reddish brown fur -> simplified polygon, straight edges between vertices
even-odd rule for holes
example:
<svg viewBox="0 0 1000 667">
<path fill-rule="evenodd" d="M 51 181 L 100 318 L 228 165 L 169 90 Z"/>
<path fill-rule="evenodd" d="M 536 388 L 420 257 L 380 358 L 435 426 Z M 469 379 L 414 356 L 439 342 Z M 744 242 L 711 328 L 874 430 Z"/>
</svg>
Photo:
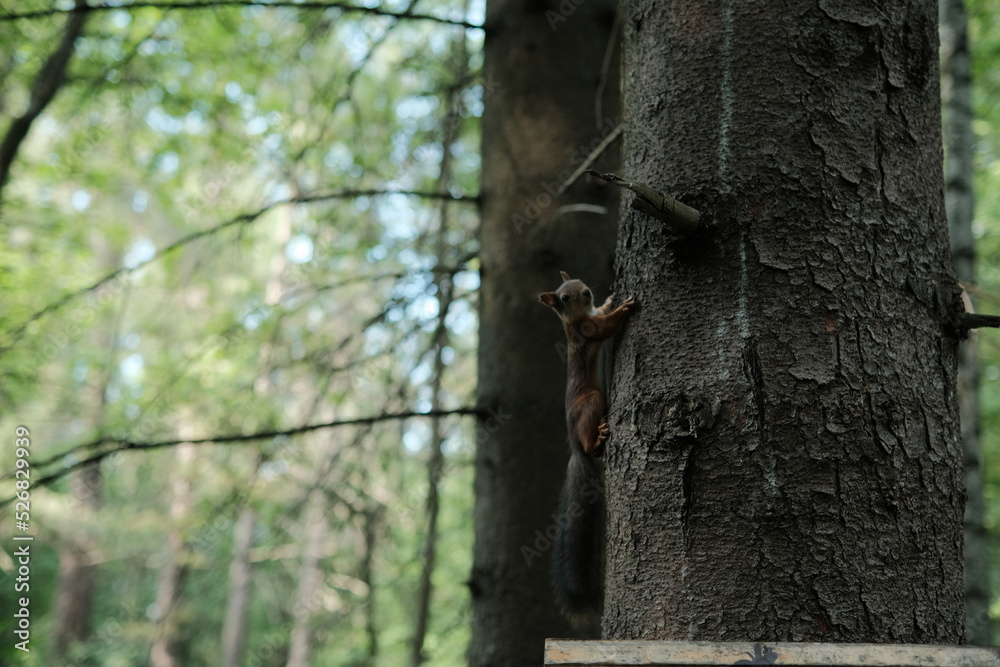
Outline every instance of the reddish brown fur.
<svg viewBox="0 0 1000 667">
<path fill-rule="evenodd" d="M 581 281 L 572 279 L 562 271 L 563 284 L 555 291 L 539 294 L 539 300 L 555 310 L 563 323 L 567 339 L 567 376 L 566 415 L 571 441 L 589 455 L 599 454 L 608 435 L 608 429 L 605 419 L 605 401 L 598 384 L 597 359 L 601 344 L 619 331 L 629 311 L 635 304 L 631 297 L 616 309 L 611 310 L 612 296 L 608 297 L 601 307 L 594 308 L 592 291 Z"/>
<path fill-rule="evenodd" d="M 598 308 L 594 308 L 592 291 L 580 280 L 573 280 L 563 271 L 563 284 L 554 292 L 540 293 L 539 300 L 553 309 L 563 322 L 567 340 L 567 370 L 566 415 L 570 446 L 570 458 L 561 496 L 553 561 L 553 582 L 557 599 L 566 614 L 578 628 L 591 627 L 599 621 L 603 604 L 603 570 L 604 512 L 602 463 L 595 457 L 600 454 L 609 431 L 605 418 L 605 400 L 599 385 L 597 367 L 598 355 L 603 341 L 612 336 L 620 329 L 634 301 L 628 298 L 619 308 L 611 310 L 612 296 Z"/>
</svg>

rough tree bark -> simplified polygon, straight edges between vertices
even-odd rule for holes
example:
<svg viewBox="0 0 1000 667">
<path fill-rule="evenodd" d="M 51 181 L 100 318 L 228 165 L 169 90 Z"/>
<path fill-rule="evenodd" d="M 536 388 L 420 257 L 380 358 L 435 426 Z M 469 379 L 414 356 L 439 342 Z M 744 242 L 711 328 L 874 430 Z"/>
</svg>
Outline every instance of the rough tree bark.
<svg viewBox="0 0 1000 667">
<path fill-rule="evenodd" d="M 619 235 L 620 293 L 642 303 L 620 338 L 612 398 L 607 470 L 609 538 L 604 631 L 606 638 L 951 643 L 963 642 L 962 537 L 963 487 L 956 394 L 955 276 L 952 272 L 942 193 L 937 7 L 930 1 L 775 3 L 764 0 L 630 1 L 624 17 L 624 174 L 667 191 L 706 213 L 702 229 L 680 240 L 654 219 L 626 208 Z"/>
<path fill-rule="evenodd" d="M 587 155 L 611 135 L 619 122 L 617 68 L 606 55 L 615 21 L 615 1 L 595 0 L 582 4 L 520 0 L 492 0 L 487 4 L 484 76 L 480 321 L 478 405 L 493 413 L 479 422 L 477 442 L 474 567 L 470 581 L 473 613 L 469 665 L 499 667 L 541 664 L 545 637 L 574 635 L 555 607 L 550 580 L 551 538 L 567 456 L 564 410 L 565 366 L 558 352 L 564 334 L 555 317 L 537 302 L 537 295 L 558 285 L 560 269 L 585 279 L 601 298 L 610 290 L 616 225 L 616 195 L 610 188 L 582 177 L 561 193 L 575 170 L 584 166 Z M 618 145 L 613 142 L 594 166 L 605 170 L 617 166 Z"/>
<path fill-rule="evenodd" d="M 972 123 L 971 66 L 967 31 L 968 23 L 964 0 L 940 0 L 942 75 L 942 94 L 944 109 L 944 141 L 946 161 L 945 192 L 953 260 L 957 278 L 965 284 L 972 285 L 976 281 L 974 240 L 972 224 L 974 210 L 973 165 L 974 141 Z M 979 367 L 975 334 L 961 344 L 958 371 L 959 402 L 964 456 L 964 480 L 967 493 L 965 516 L 965 582 L 967 638 L 970 644 L 987 645 L 993 643 L 989 613 L 990 595 L 988 546 L 984 523 L 983 477 L 980 439 L 979 394 Z"/>
</svg>

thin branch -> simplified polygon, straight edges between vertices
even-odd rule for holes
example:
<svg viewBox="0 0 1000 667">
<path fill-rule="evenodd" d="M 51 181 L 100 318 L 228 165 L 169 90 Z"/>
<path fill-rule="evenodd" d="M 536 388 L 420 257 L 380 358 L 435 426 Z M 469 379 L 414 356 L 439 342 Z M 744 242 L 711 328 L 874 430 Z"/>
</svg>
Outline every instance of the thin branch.
<svg viewBox="0 0 1000 667">
<path fill-rule="evenodd" d="M 213 234 L 238 223 L 248 223 L 255 220 L 273 207 L 267 206 L 254 212 L 241 214 L 231 219 L 210 228 L 191 233 L 177 240 L 149 258 L 131 267 L 122 267 L 111 272 L 89 285 L 66 294 L 37 311 L 11 333 L 11 341 L 4 347 L 0 347 L 0 354 L 12 348 L 20 339 L 31 323 L 54 311 L 58 310 L 71 301 L 81 296 L 95 291 L 104 285 L 120 278 L 124 278 L 153 262 L 196 240 Z"/>
<path fill-rule="evenodd" d="M 457 197 L 447 193 L 397 190 L 359 189 L 320 194 L 304 195 L 276 201 L 255 211 L 241 214 L 206 229 L 197 231 L 180 238 L 157 252 L 151 257 L 131 267 L 122 267 L 105 275 L 89 285 L 65 294 L 34 313 L 10 334 L 10 341 L 4 346 L 0 346 L 0 354 L 7 352 L 18 342 L 32 323 L 47 315 L 60 309 L 71 301 L 94 291 L 115 280 L 126 277 L 142 268 L 195 241 L 214 234 L 237 224 L 254 222 L 264 214 L 279 206 L 315 203 L 330 200 L 389 195 L 393 194 L 451 201 L 477 202 L 479 197 L 471 196 L 461 196 Z"/>
<path fill-rule="evenodd" d="M 354 106 L 355 102 L 352 97 L 355 83 L 368 64 L 373 60 L 377 50 L 386 42 L 394 29 L 401 24 L 399 20 L 393 20 L 385 28 L 379 36 L 373 38 L 364 54 L 350 70 L 340 93 L 335 101 L 331 104 L 322 103 L 327 118 L 333 118 L 339 110 L 340 106 L 346 103 Z M 288 162 L 292 165 L 297 164 L 307 152 L 319 146 L 325 146 L 330 143 L 326 136 L 331 124 L 327 123 L 321 123 L 317 129 L 318 136 L 314 139 L 303 141 L 302 146 Z M 411 0 L 403 11 L 404 15 L 410 13 L 417 0 Z M 329 89 L 326 85 L 319 88 L 319 98 L 323 98 Z M 328 79 L 328 84 L 332 87 L 334 79 Z M 309 40 L 314 39 L 316 35 L 312 35 Z"/>
<path fill-rule="evenodd" d="M 359 6 L 342 2 L 317 2 L 311 1 L 297 2 L 293 0 L 203 0 L 191 2 L 176 2 L 169 0 L 141 0 L 127 4 L 102 4 L 90 6 L 89 11 L 131 10 L 135 9 L 154 8 L 169 10 L 186 9 L 203 9 L 225 7 L 248 7 L 255 6 L 271 8 L 291 8 L 307 10 L 317 10 L 338 9 L 345 12 L 354 12 L 400 19 L 423 20 L 472 29 L 482 29 L 483 26 L 462 20 L 411 12 L 399 12 L 377 7 Z M 0 16 L 0 21 L 36 19 L 60 14 L 77 13 L 82 10 L 50 8 L 41 10 L 22 12 L 8 12 Z"/>
<path fill-rule="evenodd" d="M 593 164 L 603 153 L 622 133 L 622 125 L 620 124 L 601 141 L 601 142 L 584 160 L 582 163 L 560 187 L 557 192 L 556 197 L 562 195 L 584 173 L 598 173 L 588 171 Z"/>
<path fill-rule="evenodd" d="M 578 203 L 561 206 L 554 212 L 553 219 L 565 215 L 576 213 L 588 213 L 600 215 L 604 215 L 608 213 L 608 208 L 603 206 L 591 204 Z"/>
<path fill-rule="evenodd" d="M 32 488 L 44 485 L 56 480 L 70 472 L 124 451 L 157 449 L 185 444 L 220 444 L 243 443 L 280 437 L 289 437 L 318 430 L 348 426 L 370 425 L 381 422 L 423 417 L 431 418 L 456 415 L 469 415 L 486 416 L 489 412 L 475 407 L 462 407 L 448 410 L 432 410 L 424 412 L 410 411 L 394 413 L 384 413 L 371 416 L 309 424 L 293 428 L 262 431 L 244 434 L 238 433 L 195 439 L 173 439 L 143 442 L 130 440 L 126 438 L 104 437 L 74 447 L 57 455 L 35 463 L 40 469 L 84 450 L 94 450 L 107 445 L 115 446 L 92 453 L 57 471 L 40 477 L 32 484 Z M 12 478 L 15 473 L 11 472 L 1 478 Z M 6 504 L 13 499 L 7 498 L 0 505 Z"/>
<path fill-rule="evenodd" d="M 643 212 L 661 221 L 677 232 L 683 234 L 689 233 L 696 229 L 701 219 L 701 212 L 684 204 L 670 196 L 655 190 L 648 186 L 625 179 L 614 174 L 604 173 L 588 170 L 587 173 L 620 187 L 628 189 L 636 194 L 631 203 L 631 208 Z"/>
<path fill-rule="evenodd" d="M 66 71 L 70 60 L 74 52 L 75 42 L 82 32 L 88 15 L 88 9 L 83 0 L 77 0 L 76 6 L 70 12 L 61 41 L 38 71 L 32 84 L 28 108 L 22 115 L 12 121 L 0 146 L 0 192 L 8 181 L 11 166 L 23 141 L 26 137 L 33 123 L 53 99 L 66 80 Z"/>
<path fill-rule="evenodd" d="M 479 202 L 479 195 L 454 195 L 448 192 L 404 190 L 400 189 L 354 189 L 320 194 L 302 195 L 284 200 L 280 200 L 271 205 L 312 203 L 331 200 L 353 198 L 394 195 L 413 196 L 428 199 L 434 199 L 447 201 L 475 203 Z"/>
<path fill-rule="evenodd" d="M 613 57 L 617 47 L 617 43 L 622 33 L 621 28 L 621 21 L 625 3 L 618 2 L 613 23 L 610 33 L 601 67 L 600 76 L 594 98 L 595 104 L 595 120 L 600 128 L 603 115 L 603 97 L 609 78 Z"/>
</svg>

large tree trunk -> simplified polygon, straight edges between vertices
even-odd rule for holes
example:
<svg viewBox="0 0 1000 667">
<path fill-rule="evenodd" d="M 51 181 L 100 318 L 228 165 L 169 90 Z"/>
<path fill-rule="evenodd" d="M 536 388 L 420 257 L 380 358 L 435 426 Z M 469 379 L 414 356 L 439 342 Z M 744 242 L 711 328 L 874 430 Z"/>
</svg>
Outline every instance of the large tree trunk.
<svg viewBox="0 0 1000 667">
<path fill-rule="evenodd" d="M 962 573 L 962 461 L 955 389 L 954 276 L 951 268 L 942 192 L 936 5 L 932 2 L 828 3 L 798 7 L 763 0 L 670 2 L 632 0 L 626 11 L 623 79 L 625 120 L 624 173 L 663 189 L 709 214 L 705 229 L 681 241 L 647 215 L 628 211 L 618 237 L 623 296 L 634 296 L 642 305 L 621 336 L 611 403 L 607 470 L 609 543 L 604 632 L 608 638 L 926 642 L 956 643 L 964 639 Z"/>
<path fill-rule="evenodd" d="M 614 26 L 615 2 L 595 0 L 560 10 L 559 3 L 522 0 L 492 0 L 488 3 L 484 82 L 481 257 L 482 267 L 478 403 L 493 414 L 479 422 L 477 444 L 474 566 L 471 581 L 473 615 L 470 665 L 519 666 L 541 663 L 544 637 L 572 635 L 572 630 L 556 611 L 550 580 L 550 543 L 567 456 L 564 412 L 565 366 L 559 352 L 563 334 L 558 322 L 537 300 L 537 294 L 559 285 L 559 269 L 586 280 L 602 297 L 609 291 L 616 228 L 615 193 L 582 179 L 560 194 L 571 175 L 618 125 L 617 66 L 604 57 Z M 595 166 L 607 170 L 617 165 L 617 144 L 610 145 Z"/>
<path fill-rule="evenodd" d="M 945 191 L 953 260 L 958 279 L 968 286 L 976 282 L 974 239 L 972 225 L 974 208 L 973 167 L 974 140 L 972 126 L 971 66 L 967 31 L 968 21 L 963 0 L 940 0 L 942 73 L 946 167 Z M 965 467 L 964 478 L 967 495 L 965 515 L 965 570 L 966 626 L 969 644 L 985 645 L 993 643 L 989 613 L 990 593 L 988 548 L 984 522 L 985 516 L 980 438 L 979 395 L 979 364 L 976 351 L 976 335 L 961 344 L 958 371 L 958 384 Z"/>
</svg>

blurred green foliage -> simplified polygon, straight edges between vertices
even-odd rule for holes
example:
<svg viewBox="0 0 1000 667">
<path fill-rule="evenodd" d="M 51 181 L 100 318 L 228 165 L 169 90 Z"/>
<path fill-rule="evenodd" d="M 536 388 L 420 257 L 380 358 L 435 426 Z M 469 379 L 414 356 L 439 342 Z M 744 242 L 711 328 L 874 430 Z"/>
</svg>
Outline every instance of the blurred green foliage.
<svg viewBox="0 0 1000 667">
<path fill-rule="evenodd" d="M 967 0 L 970 46 L 972 51 L 974 131 L 976 143 L 975 160 L 975 186 L 976 206 L 974 222 L 976 241 L 978 287 L 976 294 L 976 308 L 982 313 L 1000 313 L 1000 15 L 1000 5 L 994 0 Z M 981 364 L 981 422 L 986 508 L 986 527 L 992 539 L 1000 530 L 1000 331 L 984 329 L 975 333 Z M 1000 552 L 991 538 L 991 563 L 993 599 L 990 613 L 994 621 L 994 643 L 1000 642 L 995 622 L 1000 616 L 1000 597 L 997 593 L 1000 582 Z"/>
<path fill-rule="evenodd" d="M 349 11 L 254 7 L 93 11 L 69 68 L 67 84 L 35 124 L 18 155 L 0 210 L 0 430 L 11 445 L 16 424 L 31 429 L 33 479 L 73 464 L 88 451 L 64 455 L 75 446 L 107 437 L 143 442 L 276 430 L 332 420 L 429 409 L 433 332 L 438 324 L 438 281 L 454 280 L 441 399 L 446 409 L 471 405 L 475 383 L 478 156 L 482 30 Z M 198 444 L 192 462 L 180 465 L 174 447 L 114 454 L 102 461 L 101 509 L 96 513 L 73 498 L 66 478 L 32 492 L 31 654 L 13 650 L 10 615 L 0 618 L 0 663 L 54 666 L 53 628 L 59 553 L 69 544 L 80 545 L 99 569 L 91 641 L 75 646 L 66 665 L 145 665 L 157 628 L 156 592 L 170 531 L 184 536 L 189 574 L 176 611 L 192 665 L 219 663 L 235 522 L 244 507 L 256 511 L 246 665 L 283 665 L 288 648 L 305 535 L 322 529 L 321 586 L 310 598 L 314 665 L 404 664 L 413 628 L 425 527 L 426 465 L 432 436 L 426 419 L 408 419 L 225 444 Z M 467 640 L 474 428 L 470 417 L 446 418 L 439 544 L 426 652 L 433 665 L 462 664 Z M 0 128 L 23 112 L 37 69 L 60 38 L 65 16 L 0 21 Z M 483 8 L 433 0 L 415 6 L 420 13 L 478 23 Z M 0 553 L 0 609 L 14 609 L 13 561 Z M 305 523 L 304 503 L 312 488 L 324 489 L 322 527 Z M 190 485 L 181 515 L 170 514 L 178 478 Z M 2 521 L 0 539 L 9 552 L 14 522 Z M 0 448 L 0 468 L 12 470 L 13 446 Z M 50 2 L 17 2 L 18 12 L 49 8 Z M 454 140 L 444 146 L 447 119 L 459 124 Z M 448 222 L 441 256 L 436 241 L 443 218 Z M 378 193 L 433 192 L 440 187 L 445 197 Z M 453 157 L 445 179 L 440 174 L 445 151 Z M 407 3 L 385 2 L 381 8 L 404 12 Z M 377 655 L 370 654 L 369 623 L 377 639 Z"/>
</svg>

